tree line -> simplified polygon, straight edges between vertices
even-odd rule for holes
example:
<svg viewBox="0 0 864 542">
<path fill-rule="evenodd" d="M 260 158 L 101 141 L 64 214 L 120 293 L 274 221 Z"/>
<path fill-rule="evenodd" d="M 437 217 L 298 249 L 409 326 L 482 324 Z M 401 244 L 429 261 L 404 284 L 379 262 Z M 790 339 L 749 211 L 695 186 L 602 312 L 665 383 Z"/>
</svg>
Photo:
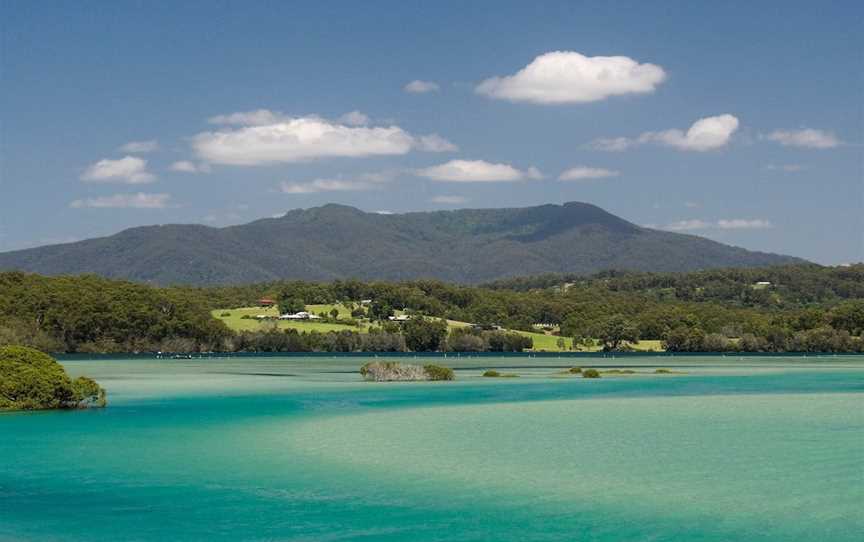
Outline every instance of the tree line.
<svg viewBox="0 0 864 542">
<path fill-rule="evenodd" d="M 0 274 L 0 344 L 23 344 L 54 352 L 189 351 L 425 351 L 449 349 L 456 351 L 517 351 L 530 348 L 524 336 L 495 329 L 535 331 L 538 323 L 571 340 L 578 347 L 623 350 L 637 340 L 659 340 L 671 351 L 861 352 L 864 327 L 864 265 L 824 267 L 807 264 L 760 269 L 735 269 L 682 273 L 650 273 L 606 272 L 588 277 L 547 276 L 500 281 L 486 286 L 465 286 L 428 279 L 398 282 L 343 280 L 328 282 L 285 281 L 233 286 L 201 287 L 157 287 L 90 276 L 50 277 L 14 272 Z M 255 305 L 262 296 L 276 299 L 293 311 L 306 304 L 353 303 L 355 317 L 378 321 L 372 333 L 340 332 L 307 334 L 276 331 L 234 333 L 209 314 L 211 310 Z M 398 310 L 419 317 L 397 326 L 388 324 L 386 318 Z M 475 323 L 479 328 L 447 331 L 443 319 Z"/>
</svg>

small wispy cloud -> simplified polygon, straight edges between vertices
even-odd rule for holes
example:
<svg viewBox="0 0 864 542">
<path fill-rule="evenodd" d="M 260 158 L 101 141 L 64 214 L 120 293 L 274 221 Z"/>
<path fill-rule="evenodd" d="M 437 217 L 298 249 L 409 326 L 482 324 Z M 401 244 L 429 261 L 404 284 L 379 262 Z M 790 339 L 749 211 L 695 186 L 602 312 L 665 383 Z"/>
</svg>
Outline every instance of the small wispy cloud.
<svg viewBox="0 0 864 542">
<path fill-rule="evenodd" d="M 714 221 L 709 221 L 701 219 L 690 219 L 675 221 L 659 228 L 671 231 L 724 230 L 744 230 L 769 229 L 774 227 L 770 221 L 765 219 L 746 219 L 737 218 L 733 219 L 721 219 Z"/>
<path fill-rule="evenodd" d="M 175 161 L 170 166 L 170 170 L 177 172 L 190 173 L 205 173 L 210 171 L 210 166 L 205 163 L 196 163 L 187 160 Z"/>
<path fill-rule="evenodd" d="M 833 133 L 828 131 L 817 129 L 801 129 L 799 130 L 776 130 L 762 137 L 767 140 L 772 141 L 784 146 L 817 149 L 827 149 L 841 146 L 844 143 Z"/>
<path fill-rule="evenodd" d="M 118 149 L 123 152 L 136 154 L 153 152 L 159 148 L 158 140 L 146 140 L 144 141 L 134 141 L 127 143 Z"/>
<path fill-rule="evenodd" d="M 578 181 L 585 180 L 600 179 L 621 176 L 619 171 L 603 168 L 599 168 L 584 166 L 577 166 L 564 171 L 559 175 L 558 180 L 563 181 Z"/>
<path fill-rule="evenodd" d="M 371 120 L 369 116 L 359 111 L 355 110 L 344 114 L 337 119 L 340 123 L 351 126 L 362 126 L 370 124 Z"/>
<path fill-rule="evenodd" d="M 391 182 L 396 177 L 396 172 L 387 171 L 382 172 L 362 174 L 354 178 L 320 178 L 305 182 L 298 182 L 284 181 L 278 186 L 281 192 L 287 194 L 309 194 L 325 192 L 354 191 L 368 191 L 381 189 L 385 183 Z"/>
<path fill-rule="evenodd" d="M 665 226 L 661 226 L 661 229 L 664 229 L 672 231 L 686 231 L 707 229 L 711 227 L 711 223 L 698 219 L 688 219 L 686 220 L 681 220 L 670 223 Z"/>
<path fill-rule="evenodd" d="M 436 181 L 449 182 L 509 182 L 527 180 L 535 180 L 543 178 L 541 173 L 536 167 L 530 167 L 525 170 L 518 169 L 508 164 L 500 163 L 492 163 L 481 160 L 453 160 L 436 166 L 419 169 L 414 171 L 416 175 Z"/>
<path fill-rule="evenodd" d="M 426 93 L 437 92 L 440 90 L 440 86 L 436 83 L 431 81 L 417 80 L 413 80 L 405 85 L 402 89 L 406 92 L 416 94 L 422 94 Z"/>
<path fill-rule="evenodd" d="M 415 148 L 418 150 L 428 152 L 455 152 L 460 149 L 454 144 L 437 134 L 433 133 L 425 136 L 420 136 L 416 139 Z"/>
<path fill-rule="evenodd" d="M 280 112 L 266 109 L 259 109 L 257 110 L 218 115 L 208 118 L 209 124 L 224 125 L 251 126 L 258 126 L 272 124 L 291 119 Z"/>
<path fill-rule="evenodd" d="M 767 164 L 764 169 L 770 171 L 798 172 L 805 170 L 805 166 L 798 164 L 783 164 L 779 165 L 771 164 Z"/>
<path fill-rule="evenodd" d="M 768 229 L 773 228 L 773 225 L 770 221 L 762 219 L 719 219 L 716 224 L 719 229 Z"/>
<path fill-rule="evenodd" d="M 73 201 L 68 205 L 73 208 L 127 208 L 150 209 L 161 209 L 165 208 L 169 205 L 170 195 L 162 193 L 137 193 L 133 194 L 119 194 L 107 196 L 79 199 Z"/>
<path fill-rule="evenodd" d="M 448 205 L 458 205 L 466 203 L 469 201 L 467 197 L 455 195 L 440 195 L 438 196 L 434 196 L 429 200 L 433 203 Z"/>
</svg>

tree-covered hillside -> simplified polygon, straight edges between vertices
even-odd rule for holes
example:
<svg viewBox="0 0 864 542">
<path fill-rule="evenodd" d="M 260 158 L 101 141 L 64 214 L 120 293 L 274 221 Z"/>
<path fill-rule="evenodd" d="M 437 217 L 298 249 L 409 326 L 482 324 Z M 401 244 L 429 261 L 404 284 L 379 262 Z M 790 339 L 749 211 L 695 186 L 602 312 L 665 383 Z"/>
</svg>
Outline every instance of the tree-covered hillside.
<svg viewBox="0 0 864 542">
<path fill-rule="evenodd" d="M 160 288 L 92 276 L 66 277 L 50 277 L 15 272 L 0 274 L 0 344 L 22 344 L 53 352 L 76 351 L 93 352 L 165 350 L 210 350 L 220 346 L 229 333 L 222 323 L 210 317 L 206 295 L 192 289 Z"/>
<path fill-rule="evenodd" d="M 803 265 L 749 270 L 732 269 L 690 273 L 602 273 L 586 278 L 548 276 L 501 282 L 485 287 L 448 284 L 439 281 L 369 282 L 353 280 L 325 282 L 279 281 L 238 286 L 160 288 L 88 276 L 51 278 L 20 273 L 0 273 L 0 343 L 26 344 L 52 351 L 100 351 L 315 350 L 494 349 L 522 349 L 530 346 L 511 336 L 496 336 L 496 330 L 537 331 L 569 339 L 561 344 L 623 350 L 635 341 L 661 341 L 667 349 L 681 351 L 860 351 L 864 322 L 864 265 L 837 267 Z M 255 306 L 262 296 L 278 300 L 293 312 L 301 306 L 347 304 L 354 318 L 367 320 L 365 338 L 348 330 L 333 333 L 303 333 L 266 328 L 236 334 L 210 315 L 211 310 Z M 476 328 L 449 332 L 433 328 L 442 320 L 472 323 Z M 427 324 L 395 324 L 387 318 L 395 312 L 428 319 Z"/>
<path fill-rule="evenodd" d="M 336 205 L 290 211 L 280 218 L 270 218 L 227 228 L 215 228 L 198 225 L 166 225 L 133 228 L 108 237 L 0 254 L 0 270 L 20 270 L 50 275 L 92 273 L 102 276 L 156 284 L 185 284 L 194 285 L 237 284 L 283 279 L 324 280 L 355 278 L 366 280 L 404 280 L 427 278 L 464 283 L 477 283 L 504 278 L 554 272 L 585 275 L 608 269 L 651 271 L 686 271 L 724 267 L 750 267 L 802 262 L 796 258 L 750 251 L 698 237 L 639 227 L 588 203 L 572 203 L 523 208 L 443 211 L 394 214 L 367 213 L 351 207 Z"/>
</svg>

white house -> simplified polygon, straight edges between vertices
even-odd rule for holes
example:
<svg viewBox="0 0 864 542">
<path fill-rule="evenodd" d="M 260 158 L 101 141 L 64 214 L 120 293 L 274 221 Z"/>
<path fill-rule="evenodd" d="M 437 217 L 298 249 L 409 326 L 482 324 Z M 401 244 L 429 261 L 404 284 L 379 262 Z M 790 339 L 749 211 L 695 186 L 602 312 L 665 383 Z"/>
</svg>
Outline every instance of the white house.
<svg viewBox="0 0 864 542">
<path fill-rule="evenodd" d="M 411 319 L 411 316 L 406 314 L 400 314 L 402 315 L 390 316 L 389 315 L 388 320 L 393 321 L 399 322 L 403 322 L 407 321 Z"/>
<path fill-rule="evenodd" d="M 279 319 L 286 320 L 311 320 L 320 319 L 320 317 L 314 314 L 305 311 L 301 311 L 293 314 L 284 314 L 279 317 Z"/>
</svg>

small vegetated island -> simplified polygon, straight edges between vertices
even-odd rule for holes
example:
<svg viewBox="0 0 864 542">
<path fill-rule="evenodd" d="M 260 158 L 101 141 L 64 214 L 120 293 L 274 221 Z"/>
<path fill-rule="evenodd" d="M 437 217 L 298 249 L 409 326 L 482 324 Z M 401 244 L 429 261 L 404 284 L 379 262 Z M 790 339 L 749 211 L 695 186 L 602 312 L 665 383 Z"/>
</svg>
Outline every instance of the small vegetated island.
<svg viewBox="0 0 864 542">
<path fill-rule="evenodd" d="M 88 377 L 82 376 L 72 380 L 61 365 L 53 358 L 37 350 L 19 346 L 1 346 L 0 351 L 0 411 L 59 409 L 73 409 L 93 407 L 103 407 L 107 404 L 106 391 L 97 383 Z"/>
<path fill-rule="evenodd" d="M 502 373 L 496 370 L 490 370 L 483 371 L 482 376 L 486 378 L 516 378 L 520 375 L 513 373 Z"/>
<path fill-rule="evenodd" d="M 364 364 L 360 369 L 360 374 L 365 380 L 378 382 L 397 381 L 449 381 L 455 379 L 454 371 L 448 367 L 431 364 L 421 366 L 390 361 L 385 362 L 375 361 Z"/>
</svg>

